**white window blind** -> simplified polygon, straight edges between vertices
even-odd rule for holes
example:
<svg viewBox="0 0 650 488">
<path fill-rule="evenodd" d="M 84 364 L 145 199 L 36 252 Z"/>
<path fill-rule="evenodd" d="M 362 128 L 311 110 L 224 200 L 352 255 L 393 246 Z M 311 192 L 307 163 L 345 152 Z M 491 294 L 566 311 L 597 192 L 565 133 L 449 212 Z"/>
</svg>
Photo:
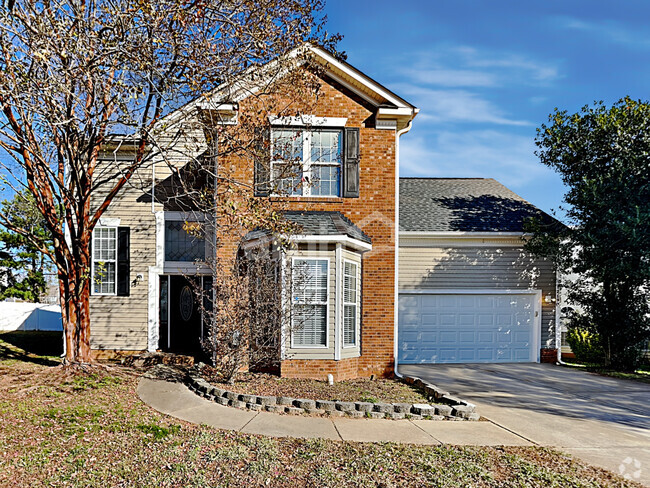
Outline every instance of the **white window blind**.
<svg viewBox="0 0 650 488">
<path fill-rule="evenodd" d="M 328 303 L 328 260 L 316 259 L 294 259 L 293 264 L 293 301 L 292 334 L 293 347 L 319 347 L 327 345 Z"/>
<path fill-rule="evenodd" d="M 344 261 L 343 292 L 343 343 L 344 347 L 351 347 L 357 345 L 357 313 L 359 300 L 358 281 L 358 265 L 348 261 Z"/>
</svg>

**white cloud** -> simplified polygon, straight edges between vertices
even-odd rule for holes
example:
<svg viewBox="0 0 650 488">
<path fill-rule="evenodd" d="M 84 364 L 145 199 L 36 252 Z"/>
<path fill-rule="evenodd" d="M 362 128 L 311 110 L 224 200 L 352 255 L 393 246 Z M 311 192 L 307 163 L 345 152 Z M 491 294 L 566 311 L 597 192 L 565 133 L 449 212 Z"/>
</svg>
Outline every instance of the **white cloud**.
<svg viewBox="0 0 650 488">
<path fill-rule="evenodd" d="M 488 100 L 482 98 L 479 94 L 465 90 L 438 90 L 426 88 L 410 84 L 396 85 L 396 89 L 422 110 L 422 114 L 418 118 L 418 122 L 450 123 L 455 122 L 485 123 L 498 125 L 529 126 L 534 124 L 527 121 L 508 118 L 500 108 Z"/>
<path fill-rule="evenodd" d="M 553 22 L 565 29 L 581 31 L 594 34 L 597 39 L 615 43 L 638 49 L 646 49 L 650 48 L 650 40 L 648 40 L 648 33 L 637 30 L 629 26 L 625 26 L 619 23 L 612 21 L 586 21 L 569 17 L 555 17 Z"/>
<path fill-rule="evenodd" d="M 507 186 L 518 187 L 532 183 L 538 179 L 551 173 L 549 169 L 541 165 L 534 154 L 535 147 L 532 137 L 491 130 L 478 130 L 459 133 L 446 131 L 436 133 L 433 137 L 409 136 L 402 138 L 400 145 L 400 175 L 406 176 L 465 177 L 479 177 L 494 178 Z"/>
<path fill-rule="evenodd" d="M 417 82 L 429 85 L 452 87 L 491 87 L 497 85 L 498 80 L 495 74 L 465 69 L 412 69 L 407 71 L 409 78 Z"/>
<path fill-rule="evenodd" d="M 412 79 L 422 83 L 437 86 L 468 87 L 490 87 L 500 85 L 511 85 L 515 84 L 538 85 L 552 82 L 560 77 L 558 67 L 555 63 L 533 59 L 532 57 L 512 52 L 481 50 L 469 46 L 447 45 L 439 45 L 431 47 L 428 51 L 416 52 L 410 57 L 409 66 L 406 70 L 407 75 Z"/>
</svg>

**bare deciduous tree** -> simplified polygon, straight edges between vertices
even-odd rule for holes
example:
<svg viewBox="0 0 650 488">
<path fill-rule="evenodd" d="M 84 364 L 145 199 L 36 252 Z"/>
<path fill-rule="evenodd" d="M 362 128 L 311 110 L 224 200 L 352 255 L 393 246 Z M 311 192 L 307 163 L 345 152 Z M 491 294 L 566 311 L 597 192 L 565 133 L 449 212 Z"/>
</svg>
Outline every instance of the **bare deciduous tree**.
<svg viewBox="0 0 650 488">
<path fill-rule="evenodd" d="M 58 272 L 66 346 L 65 364 L 91 363 L 89 306 L 91 257 L 89 249 L 94 226 L 139 170 L 157 160 L 172 158 L 170 148 L 187 138 L 184 126 L 170 124 L 166 116 L 197 97 L 238 80 L 253 77 L 257 66 L 271 66 L 276 76 L 267 72 L 268 80 L 287 72 L 282 64 L 283 54 L 311 39 L 329 46 L 329 41 L 322 33 L 321 0 L 210 1 L 160 0 L 99 0 L 91 2 L 85 0 L 17 1 L 0 11 L 0 147 L 14 159 L 3 165 L 7 182 L 18 190 L 25 188 L 32 194 L 55 246 L 50 251 L 39 238 L 1 218 L 6 227 L 25 236 L 52 258 Z M 117 154 L 124 144 L 131 148 L 128 160 L 116 158 L 113 165 L 100 163 L 107 149 Z"/>
</svg>

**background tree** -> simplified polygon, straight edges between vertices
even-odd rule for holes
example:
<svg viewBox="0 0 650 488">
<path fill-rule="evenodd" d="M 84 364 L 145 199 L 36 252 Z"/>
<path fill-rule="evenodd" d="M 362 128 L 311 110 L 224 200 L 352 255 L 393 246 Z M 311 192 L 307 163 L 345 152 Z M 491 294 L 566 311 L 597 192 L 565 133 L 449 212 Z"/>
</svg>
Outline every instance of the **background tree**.
<svg viewBox="0 0 650 488">
<path fill-rule="evenodd" d="M 592 107 L 586 106 L 578 113 L 570 115 L 565 111 L 556 110 L 549 118 L 549 125 L 541 125 L 536 140 L 540 161 L 560 174 L 567 189 L 564 199 L 567 205 L 565 209 L 570 226 L 558 232 L 537 226 L 534 237 L 527 246 L 535 252 L 555 256 L 560 271 L 578 277 L 569 283 L 569 300 L 578 306 L 579 311 L 571 320 L 570 326 L 591 332 L 604 352 L 605 365 L 620 369 L 633 369 L 638 363 L 643 346 L 650 336 L 650 303 L 648 293 L 650 282 L 650 104 L 625 98 L 608 107 L 601 102 Z"/>
<path fill-rule="evenodd" d="M 50 251 L 42 240 L 31 237 L 41 251 L 50 256 L 58 273 L 66 347 L 65 364 L 90 362 L 89 296 L 90 292 L 90 244 L 93 228 L 116 197 L 141 169 L 153 161 L 191 156 L 181 144 L 189 138 L 188 127 L 164 116 L 195 98 L 237 80 L 246 80 L 256 66 L 267 65 L 267 80 L 286 72 L 282 55 L 310 39 L 327 46 L 330 42 L 322 33 L 321 0 L 210 1 L 154 0 L 143 2 L 136 0 L 57 0 L 50 2 L 19 0 L 0 12 L 0 145 L 15 160 L 4 166 L 9 180 L 31 192 L 54 245 Z M 110 165 L 101 159 L 127 145 L 132 149 L 128 160 L 114 158 Z M 4 226 L 27 237 L 29 231 L 4 220 Z M 114 133 L 126 134 L 115 139 Z"/>
<path fill-rule="evenodd" d="M 38 245 L 45 245 L 51 253 L 52 245 L 42 214 L 37 208 L 31 194 L 26 191 L 17 194 L 10 200 L 3 201 L 0 208 L 0 215 L 14 226 L 25 229 L 29 232 L 28 236 L 5 229 L 0 230 L 0 242 L 2 249 L 0 256 L 0 266 L 5 274 L 4 282 L 0 282 L 0 299 L 12 297 L 31 302 L 40 302 L 47 288 L 46 274 L 51 268 L 51 262 L 46 254 L 42 253 Z M 33 236 L 38 244 L 34 244 Z"/>
</svg>

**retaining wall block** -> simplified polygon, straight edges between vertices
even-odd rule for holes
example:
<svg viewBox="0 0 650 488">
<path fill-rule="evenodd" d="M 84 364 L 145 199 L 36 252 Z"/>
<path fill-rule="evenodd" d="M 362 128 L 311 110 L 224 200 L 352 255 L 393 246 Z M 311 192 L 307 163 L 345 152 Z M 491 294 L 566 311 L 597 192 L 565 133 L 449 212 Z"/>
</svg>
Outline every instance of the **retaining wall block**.
<svg viewBox="0 0 650 488">
<path fill-rule="evenodd" d="M 294 415 L 300 415 L 304 413 L 304 409 L 300 408 L 288 406 L 286 408 L 285 406 L 285 411 L 287 414 Z"/>
<path fill-rule="evenodd" d="M 463 405 L 465 402 L 457 397 L 450 395 L 443 395 L 440 400 L 443 402 L 453 406 L 456 405 Z"/>
<path fill-rule="evenodd" d="M 344 402 L 338 401 L 340 402 L 336 402 L 336 409 L 345 412 L 355 411 L 355 403 L 351 402 Z"/>
<path fill-rule="evenodd" d="M 394 407 L 392 404 L 382 403 L 375 403 L 373 407 L 373 411 L 376 412 L 385 414 L 394 412 Z"/>
<path fill-rule="evenodd" d="M 418 415 L 424 416 L 427 415 L 434 415 L 435 413 L 435 408 L 428 404 L 414 404 L 411 409 L 411 413 Z"/>
<path fill-rule="evenodd" d="M 239 401 L 239 394 L 235 392 L 229 391 L 228 390 L 225 394 L 225 396 L 228 400 L 235 401 Z"/>
<path fill-rule="evenodd" d="M 316 408 L 321 409 L 328 412 L 336 410 L 336 404 L 334 401 L 330 401 L 316 400 Z"/>
<path fill-rule="evenodd" d="M 412 404 L 408 403 L 392 403 L 395 412 L 398 413 L 402 413 L 407 414 L 405 413 L 410 413 L 412 406 Z"/>
<path fill-rule="evenodd" d="M 357 411 L 364 412 L 370 412 L 373 410 L 374 404 L 369 402 L 355 402 L 355 406 Z"/>
<path fill-rule="evenodd" d="M 263 406 L 267 406 L 274 405 L 277 403 L 277 398 L 274 396 L 258 396 L 257 399 L 257 403 Z"/>
<path fill-rule="evenodd" d="M 314 400 L 308 399 L 295 399 L 293 403 L 296 407 L 301 408 L 306 410 L 309 409 L 316 409 L 316 403 Z"/>
<path fill-rule="evenodd" d="M 246 403 L 239 400 L 230 400 L 228 405 L 235 408 L 244 409 L 246 408 Z"/>
<path fill-rule="evenodd" d="M 277 397 L 277 404 L 282 405 L 288 406 L 292 406 L 293 404 L 294 399 L 290 397 L 286 397 L 280 396 L 282 397 Z"/>
<path fill-rule="evenodd" d="M 238 399 L 246 403 L 257 403 L 257 398 L 255 395 L 245 394 L 240 394 Z"/>
<path fill-rule="evenodd" d="M 433 406 L 435 406 L 435 410 L 437 415 L 450 416 L 452 415 L 452 411 L 453 409 L 451 406 L 442 404 L 437 404 Z"/>
<path fill-rule="evenodd" d="M 367 412 L 366 415 L 367 418 L 376 419 L 380 419 L 385 418 L 385 413 L 383 412 L 378 412 L 372 411 L 374 412 Z"/>
</svg>

